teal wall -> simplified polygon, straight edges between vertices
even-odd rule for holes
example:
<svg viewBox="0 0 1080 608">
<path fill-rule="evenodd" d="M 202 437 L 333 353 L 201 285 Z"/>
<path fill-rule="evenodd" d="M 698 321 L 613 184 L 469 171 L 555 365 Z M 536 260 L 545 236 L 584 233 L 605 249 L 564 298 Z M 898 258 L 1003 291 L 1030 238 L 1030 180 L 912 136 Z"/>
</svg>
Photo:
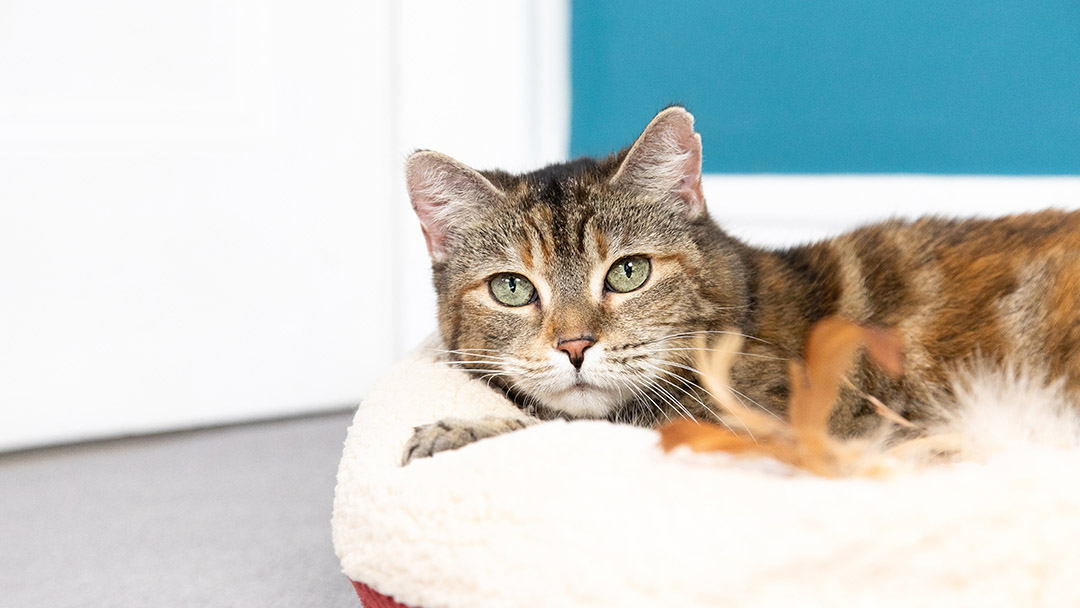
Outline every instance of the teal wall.
<svg viewBox="0 0 1080 608">
<path fill-rule="evenodd" d="M 705 144 L 705 168 L 707 172 L 1013 174 L 1080 174 L 1080 1 L 816 0 L 669 0 L 572 0 L 572 153 L 598 155 L 629 144 L 656 111 L 673 102 L 686 105 L 694 114 Z"/>
</svg>

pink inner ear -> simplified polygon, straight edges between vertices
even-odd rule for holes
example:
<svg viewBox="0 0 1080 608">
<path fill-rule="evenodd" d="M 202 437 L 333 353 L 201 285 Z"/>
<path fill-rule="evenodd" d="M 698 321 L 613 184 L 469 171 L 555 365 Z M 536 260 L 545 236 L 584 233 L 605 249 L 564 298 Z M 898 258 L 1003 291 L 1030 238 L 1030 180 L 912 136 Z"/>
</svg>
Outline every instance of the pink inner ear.
<svg viewBox="0 0 1080 608">
<path fill-rule="evenodd" d="M 440 250 L 445 246 L 445 237 L 439 239 L 435 239 L 426 227 L 421 220 L 421 228 L 430 257 L 435 257 L 436 248 Z"/>
<path fill-rule="evenodd" d="M 701 169 L 702 161 L 701 154 L 702 150 L 700 136 L 696 133 L 690 132 L 691 140 L 689 148 L 691 153 L 684 163 L 679 194 L 680 198 L 687 203 L 690 217 L 694 217 L 704 211 L 704 199 L 702 185 L 702 176 Z"/>
<path fill-rule="evenodd" d="M 622 184 L 655 191 L 665 191 L 674 194 L 685 203 L 684 211 L 688 217 L 695 217 L 703 212 L 705 207 L 701 173 L 702 150 L 700 136 L 693 130 L 693 117 L 681 108 L 671 108 L 659 114 L 645 130 L 632 147 L 612 180 L 612 184 Z"/>
<path fill-rule="evenodd" d="M 410 158 L 406 165 L 406 184 L 412 206 L 420 222 L 422 231 L 429 254 L 433 260 L 440 260 L 447 244 L 449 227 L 454 199 L 463 197 L 460 171 L 452 159 L 433 153 L 421 152 Z"/>
<path fill-rule="evenodd" d="M 420 222 L 430 256 L 435 261 L 439 261 L 444 257 L 450 233 L 456 223 L 468 218 L 480 208 L 494 203 L 501 199 L 502 193 L 481 174 L 448 156 L 428 151 L 414 153 L 406 163 L 406 183 L 412 206 Z"/>
<path fill-rule="evenodd" d="M 445 227 L 441 225 L 439 214 L 440 207 L 447 204 L 448 200 L 431 196 L 422 190 L 414 189 L 410 183 L 410 195 L 413 208 L 420 222 L 422 231 L 429 254 L 434 260 L 446 245 L 447 236 Z"/>
</svg>

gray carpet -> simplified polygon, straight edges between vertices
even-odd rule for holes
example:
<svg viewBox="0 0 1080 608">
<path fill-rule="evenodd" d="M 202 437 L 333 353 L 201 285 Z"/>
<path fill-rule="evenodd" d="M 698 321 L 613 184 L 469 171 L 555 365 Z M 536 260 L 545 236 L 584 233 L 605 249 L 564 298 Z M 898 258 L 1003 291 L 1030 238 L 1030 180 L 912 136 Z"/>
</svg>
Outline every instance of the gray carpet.
<svg viewBox="0 0 1080 608">
<path fill-rule="evenodd" d="M 0 606 L 21 608 L 92 606 L 115 607 L 146 606 L 361 607 L 338 565 L 329 536 L 335 472 L 351 414 L 338 413 L 293 420 L 46 449 L 0 455 Z"/>
</svg>

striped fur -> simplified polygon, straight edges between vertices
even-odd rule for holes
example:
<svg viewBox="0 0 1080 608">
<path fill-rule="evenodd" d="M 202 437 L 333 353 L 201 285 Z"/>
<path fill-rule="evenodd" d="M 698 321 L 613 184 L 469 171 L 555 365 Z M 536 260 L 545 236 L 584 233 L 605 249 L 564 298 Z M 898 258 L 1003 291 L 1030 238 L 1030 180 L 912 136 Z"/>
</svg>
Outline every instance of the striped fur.
<svg viewBox="0 0 1080 608">
<path fill-rule="evenodd" d="M 1004 365 L 1013 360 L 1048 371 L 1075 392 L 1080 385 L 1080 322 L 1075 301 L 1080 289 L 1080 214 L 1052 211 L 988 220 L 923 219 L 875 224 L 823 242 L 777 251 L 752 248 L 726 235 L 705 212 L 700 192 L 700 141 L 685 110 L 671 108 L 658 115 L 632 147 L 604 159 L 579 159 L 517 176 L 498 171 L 477 172 L 433 152 L 418 152 L 409 162 L 410 192 L 423 192 L 427 198 L 412 197 L 419 217 L 438 217 L 439 225 L 424 223 L 432 253 L 440 329 L 454 364 L 484 378 L 537 417 L 597 417 L 648 425 L 679 416 L 711 417 L 710 405 L 693 370 L 696 339 L 733 331 L 748 337 L 732 373 L 733 390 L 744 400 L 782 416 L 787 399 L 787 360 L 800 357 L 809 326 L 830 314 L 899 330 L 904 337 L 906 372 L 895 381 L 861 363 L 851 377 L 858 391 L 845 391 L 832 421 L 835 431 L 848 435 L 867 431 L 877 422 L 858 390 L 880 398 L 913 420 L 933 417 L 926 404 L 948 398 L 947 374 L 954 367 L 978 358 Z M 627 294 L 605 290 L 604 277 L 613 263 L 630 254 L 649 257 L 653 272 L 643 287 Z M 492 275 L 508 272 L 524 275 L 537 287 L 537 302 L 518 309 L 495 302 L 487 285 Z M 578 372 L 558 348 L 560 340 L 596 339 Z M 423 181 L 423 175 L 440 175 L 438 185 Z"/>
</svg>

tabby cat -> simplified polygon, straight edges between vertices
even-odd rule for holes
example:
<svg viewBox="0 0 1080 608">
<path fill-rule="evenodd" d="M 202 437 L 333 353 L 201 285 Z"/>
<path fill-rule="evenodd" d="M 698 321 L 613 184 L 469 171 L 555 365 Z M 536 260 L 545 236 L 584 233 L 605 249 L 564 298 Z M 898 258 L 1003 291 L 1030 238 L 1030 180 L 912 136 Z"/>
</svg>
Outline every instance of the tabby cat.
<svg viewBox="0 0 1080 608">
<path fill-rule="evenodd" d="M 840 436 L 859 435 L 879 424 L 866 395 L 877 397 L 913 421 L 927 420 L 948 395 L 950 369 L 972 358 L 1037 365 L 1075 391 L 1080 383 L 1080 326 L 1076 297 L 1080 292 L 1080 213 L 1046 211 L 997 219 L 887 221 L 817 243 L 776 251 L 747 246 L 723 232 L 706 212 L 701 173 L 702 147 L 690 114 L 679 106 L 659 112 L 632 146 L 604 159 L 582 158 L 517 176 L 501 171 L 476 171 L 436 151 L 416 151 L 406 163 L 407 188 L 431 255 L 441 334 L 452 364 L 485 379 L 535 418 L 595 418 L 650 426 L 682 415 L 711 420 L 715 408 L 699 386 L 694 355 L 700 338 L 731 332 L 747 337 L 731 374 L 731 390 L 743 402 L 783 416 L 788 399 L 787 360 L 800 355 L 810 325 L 830 315 L 899 330 L 904 340 L 904 375 L 893 380 L 861 360 L 829 423 Z M 446 421 L 418 428 L 406 448 L 405 461 L 524 426 L 521 422 L 493 419 Z"/>
</svg>

